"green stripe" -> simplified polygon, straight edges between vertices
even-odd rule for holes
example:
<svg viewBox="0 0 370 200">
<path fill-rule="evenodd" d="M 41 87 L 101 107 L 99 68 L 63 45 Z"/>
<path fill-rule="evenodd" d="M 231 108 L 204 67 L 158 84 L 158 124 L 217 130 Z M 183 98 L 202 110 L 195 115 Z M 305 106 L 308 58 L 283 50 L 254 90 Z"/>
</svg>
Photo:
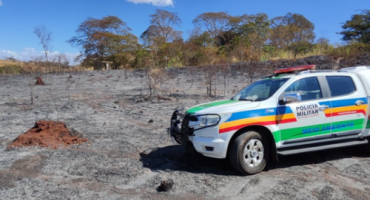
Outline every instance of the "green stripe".
<svg viewBox="0 0 370 200">
<path fill-rule="evenodd" d="M 272 133 L 275 141 L 276 143 L 281 141 L 280 136 L 280 131 L 276 131 Z"/>
<path fill-rule="evenodd" d="M 367 122 L 366 129 L 370 129 L 370 119 L 368 119 Z"/>
<path fill-rule="evenodd" d="M 215 102 L 202 105 L 193 107 L 186 111 L 187 114 L 193 114 L 201 110 L 211 107 L 225 104 L 234 103 L 239 102 L 236 100 L 226 100 L 222 101 L 219 101 Z"/>
<path fill-rule="evenodd" d="M 273 134 L 275 141 L 276 142 L 293 139 L 303 138 L 308 137 L 321 135 L 331 133 L 356 130 L 361 130 L 363 129 L 364 119 L 356 119 L 358 120 L 353 120 L 337 122 L 333 123 L 334 124 L 329 123 L 303 127 L 287 129 L 281 130 L 279 136 L 279 131 L 274 132 Z M 316 130 L 314 131 L 308 131 L 310 130 Z"/>
</svg>

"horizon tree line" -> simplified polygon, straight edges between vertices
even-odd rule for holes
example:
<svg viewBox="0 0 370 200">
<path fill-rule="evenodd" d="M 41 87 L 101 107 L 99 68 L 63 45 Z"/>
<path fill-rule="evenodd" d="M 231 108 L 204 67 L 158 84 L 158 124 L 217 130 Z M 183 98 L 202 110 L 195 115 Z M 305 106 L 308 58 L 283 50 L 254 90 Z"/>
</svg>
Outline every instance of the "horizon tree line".
<svg viewBox="0 0 370 200">
<path fill-rule="evenodd" d="M 194 26 L 187 41 L 182 36 L 182 32 L 177 29 L 183 23 L 176 13 L 158 9 L 155 13 L 150 15 L 150 26 L 138 37 L 132 34 L 131 29 L 124 21 L 115 16 L 107 16 L 100 19 L 88 18 L 80 24 L 76 30 L 76 35 L 66 42 L 81 49 L 80 55 L 75 59 L 81 61 L 82 66 L 97 66 L 103 61 L 112 61 L 114 69 L 131 68 L 155 68 L 211 65 L 217 63 L 243 63 L 280 58 L 285 54 L 289 54 L 294 59 L 301 55 L 305 55 L 311 52 L 318 54 L 345 54 L 346 47 L 334 47 L 326 37 L 316 38 L 314 31 L 315 25 L 299 13 L 291 13 L 270 19 L 267 14 L 263 13 L 252 15 L 245 14 L 240 16 L 232 16 L 225 12 L 206 12 L 199 15 L 192 21 Z M 364 51 L 369 51 L 370 35 L 370 10 L 363 10 L 360 14 L 356 14 L 343 24 L 342 39 L 348 46 L 358 48 Z M 44 26 L 36 27 L 34 31 L 39 39 L 45 53 L 46 62 L 49 62 L 48 53 L 50 48 L 51 34 Z"/>
</svg>

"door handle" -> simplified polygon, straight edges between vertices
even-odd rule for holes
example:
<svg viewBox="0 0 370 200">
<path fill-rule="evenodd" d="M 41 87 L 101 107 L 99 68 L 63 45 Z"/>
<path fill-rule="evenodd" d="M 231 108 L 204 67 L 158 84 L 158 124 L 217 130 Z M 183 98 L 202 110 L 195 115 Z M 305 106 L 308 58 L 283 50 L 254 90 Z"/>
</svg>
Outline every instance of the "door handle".
<svg viewBox="0 0 370 200">
<path fill-rule="evenodd" d="M 357 106 L 365 104 L 364 103 L 364 101 L 360 100 L 357 100 L 355 103 Z"/>
<path fill-rule="evenodd" d="M 323 111 L 329 108 L 329 106 L 327 105 L 320 105 L 319 108 L 320 111 Z"/>
</svg>

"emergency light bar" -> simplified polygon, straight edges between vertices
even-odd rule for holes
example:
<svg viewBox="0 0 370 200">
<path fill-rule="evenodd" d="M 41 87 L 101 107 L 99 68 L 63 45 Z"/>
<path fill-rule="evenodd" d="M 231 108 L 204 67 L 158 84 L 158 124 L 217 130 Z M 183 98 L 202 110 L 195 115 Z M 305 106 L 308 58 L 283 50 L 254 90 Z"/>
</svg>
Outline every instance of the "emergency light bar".
<svg viewBox="0 0 370 200">
<path fill-rule="evenodd" d="M 285 68 L 278 69 L 274 71 L 275 76 L 276 75 L 279 74 L 287 73 L 291 73 L 299 71 L 310 70 L 312 70 L 316 68 L 316 65 L 300 65 L 302 66 L 297 66 Z"/>
</svg>

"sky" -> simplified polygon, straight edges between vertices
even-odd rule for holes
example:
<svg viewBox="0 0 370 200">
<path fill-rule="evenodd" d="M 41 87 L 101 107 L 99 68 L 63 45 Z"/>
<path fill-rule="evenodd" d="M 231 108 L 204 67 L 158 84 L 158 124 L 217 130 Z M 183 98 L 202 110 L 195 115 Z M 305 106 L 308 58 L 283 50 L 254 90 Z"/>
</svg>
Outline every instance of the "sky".
<svg viewBox="0 0 370 200">
<path fill-rule="evenodd" d="M 151 14 L 155 13 L 156 8 L 177 13 L 183 23 L 177 29 L 182 31 L 184 39 L 188 38 L 190 31 L 194 28 L 192 21 L 199 15 L 206 12 L 225 12 L 234 16 L 248 14 L 266 13 L 271 18 L 285 15 L 289 12 L 301 14 L 315 25 L 316 38 L 324 37 L 330 40 L 331 44 L 341 43 L 341 35 L 337 32 L 343 31 L 341 27 L 344 22 L 351 19 L 352 15 L 360 13 L 365 9 L 370 9 L 370 0 L 252 0 L 0 0 L 0 59 L 11 56 L 20 60 L 29 60 L 36 56 L 43 56 L 43 50 L 34 32 L 35 27 L 44 26 L 52 32 L 51 54 L 65 53 L 71 60 L 78 55 L 81 49 L 72 46 L 65 41 L 76 35 L 75 31 L 80 24 L 89 17 L 100 19 L 109 15 L 118 17 L 125 22 L 132 29 L 132 33 L 138 37 L 148 28 Z"/>
</svg>

